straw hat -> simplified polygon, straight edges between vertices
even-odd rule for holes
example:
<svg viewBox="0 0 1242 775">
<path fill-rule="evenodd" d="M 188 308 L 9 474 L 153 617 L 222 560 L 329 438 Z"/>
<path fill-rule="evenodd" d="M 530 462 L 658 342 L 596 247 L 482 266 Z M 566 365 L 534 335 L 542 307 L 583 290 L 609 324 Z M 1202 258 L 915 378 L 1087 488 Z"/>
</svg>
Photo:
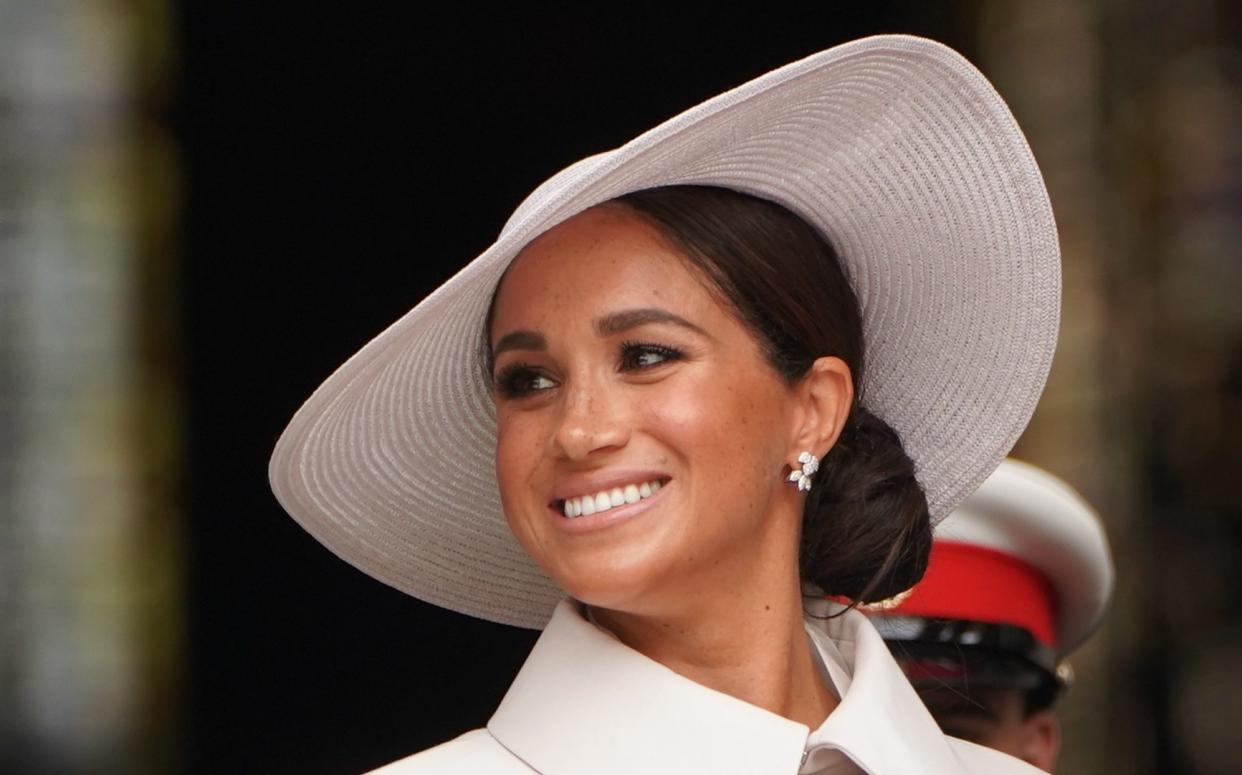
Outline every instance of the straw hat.
<svg viewBox="0 0 1242 775">
<path fill-rule="evenodd" d="M 915 463 L 934 519 L 946 514 L 993 470 L 1025 427 L 1044 384 L 1056 340 L 1060 293 L 1058 238 L 1044 185 L 1027 143 L 1002 99 L 971 63 L 939 43 L 908 36 L 877 36 L 841 45 L 788 65 L 686 111 L 614 150 L 579 161 L 539 186 L 515 211 L 492 246 L 343 364 L 300 408 L 277 443 L 269 468 L 272 487 L 284 508 L 330 550 L 375 578 L 431 603 L 492 621 L 541 628 L 562 594 L 521 550 L 503 519 L 494 471 L 495 412 L 478 363 L 478 345 L 491 295 L 509 263 L 528 241 L 586 208 L 631 191 L 671 184 L 719 185 L 780 203 L 819 229 L 839 252 L 861 302 L 868 367 L 862 403 L 896 429 Z"/>
</svg>

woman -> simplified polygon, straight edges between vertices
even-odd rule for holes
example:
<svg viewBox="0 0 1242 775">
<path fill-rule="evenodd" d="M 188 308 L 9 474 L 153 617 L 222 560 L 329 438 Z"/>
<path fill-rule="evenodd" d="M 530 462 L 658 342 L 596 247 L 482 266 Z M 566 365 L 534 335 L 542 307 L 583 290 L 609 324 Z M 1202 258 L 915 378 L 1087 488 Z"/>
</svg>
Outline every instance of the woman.
<svg viewBox="0 0 1242 775">
<path fill-rule="evenodd" d="M 497 621 L 547 628 L 488 727 L 393 765 L 399 772 L 1024 772 L 1020 762 L 941 735 L 864 617 L 823 600 L 825 593 L 867 603 L 895 594 L 920 577 L 930 543 L 929 528 L 996 466 L 1028 419 L 1046 375 L 1055 338 L 1059 285 L 1055 231 L 1039 173 L 1007 108 L 983 78 L 955 53 L 927 40 L 890 36 L 857 41 L 798 62 L 688 111 L 611 153 L 581 161 L 545 183 L 520 206 L 492 247 L 338 370 L 299 411 L 276 447 L 270 474 L 280 502 L 330 549 L 378 578 L 436 604 Z M 824 633 L 803 623 L 804 609 L 832 617 Z"/>
</svg>

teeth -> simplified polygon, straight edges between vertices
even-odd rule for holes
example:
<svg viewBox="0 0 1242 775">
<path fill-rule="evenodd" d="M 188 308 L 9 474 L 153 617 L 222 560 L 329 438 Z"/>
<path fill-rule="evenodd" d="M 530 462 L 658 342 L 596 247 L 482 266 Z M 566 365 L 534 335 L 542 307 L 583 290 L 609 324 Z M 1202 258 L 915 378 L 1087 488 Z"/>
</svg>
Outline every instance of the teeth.
<svg viewBox="0 0 1242 775">
<path fill-rule="evenodd" d="M 565 517 L 571 519 L 581 516 L 587 516 L 623 505 L 635 503 L 660 491 L 661 485 L 658 480 L 637 484 L 632 484 L 598 492 L 593 495 L 586 495 L 565 499 L 563 503 L 563 512 Z"/>
</svg>

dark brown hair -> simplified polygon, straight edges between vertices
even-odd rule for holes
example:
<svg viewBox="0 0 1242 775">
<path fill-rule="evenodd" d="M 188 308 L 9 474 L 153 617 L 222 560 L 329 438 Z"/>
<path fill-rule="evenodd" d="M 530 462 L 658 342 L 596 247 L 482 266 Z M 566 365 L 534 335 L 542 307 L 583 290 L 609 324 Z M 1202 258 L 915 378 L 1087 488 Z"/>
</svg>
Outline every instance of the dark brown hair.
<svg viewBox="0 0 1242 775">
<path fill-rule="evenodd" d="M 850 367 L 856 386 L 861 385 L 865 365 L 861 316 L 858 300 L 833 247 L 814 227 L 781 205 L 727 189 L 701 186 L 672 186 L 635 192 L 613 200 L 633 210 L 660 231 L 710 283 L 754 333 L 772 367 L 791 385 L 804 377 L 817 357 L 838 356 Z M 823 460 L 805 505 L 800 550 L 800 576 L 830 594 L 865 603 L 886 599 L 914 585 L 924 574 L 932 539 L 926 496 L 915 478 L 914 466 L 894 429 L 862 406 L 858 395 L 836 444 Z"/>
</svg>

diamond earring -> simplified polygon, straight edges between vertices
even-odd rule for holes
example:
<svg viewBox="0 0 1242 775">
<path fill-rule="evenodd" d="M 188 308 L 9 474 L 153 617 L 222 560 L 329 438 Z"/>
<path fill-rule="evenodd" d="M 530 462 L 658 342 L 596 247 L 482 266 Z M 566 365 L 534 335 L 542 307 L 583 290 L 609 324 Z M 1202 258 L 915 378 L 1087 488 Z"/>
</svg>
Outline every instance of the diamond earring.
<svg viewBox="0 0 1242 775">
<path fill-rule="evenodd" d="M 801 468 L 793 468 L 787 478 L 788 482 L 796 482 L 798 490 L 804 492 L 810 492 L 812 485 L 811 477 L 818 470 L 819 458 L 809 452 L 803 451 L 798 458 Z"/>
</svg>

